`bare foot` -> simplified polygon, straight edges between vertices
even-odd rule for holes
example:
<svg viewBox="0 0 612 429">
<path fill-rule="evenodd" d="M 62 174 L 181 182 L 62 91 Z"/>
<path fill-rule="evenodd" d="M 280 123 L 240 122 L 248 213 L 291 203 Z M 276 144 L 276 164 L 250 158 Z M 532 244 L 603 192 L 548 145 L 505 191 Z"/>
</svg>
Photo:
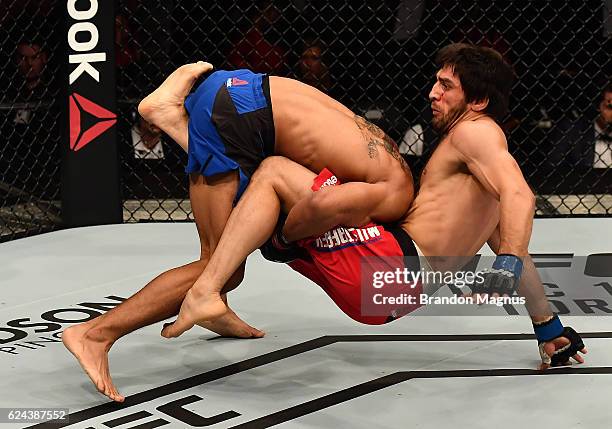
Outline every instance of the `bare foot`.
<svg viewBox="0 0 612 429">
<path fill-rule="evenodd" d="M 265 334 L 264 332 L 249 325 L 238 317 L 230 308 L 228 312 L 214 321 L 206 321 L 198 322 L 197 325 L 214 332 L 223 337 L 248 338 L 262 338 Z"/>
<path fill-rule="evenodd" d="M 226 315 L 230 310 L 223 301 L 219 293 L 209 293 L 201 295 L 192 287 L 187 293 L 182 304 L 177 318 L 173 323 L 167 324 L 162 330 L 161 335 L 167 338 L 177 337 L 193 327 L 196 323 L 204 321 L 214 322 Z"/>
<path fill-rule="evenodd" d="M 188 116 L 183 104 L 192 87 L 199 76 L 213 69 L 211 63 L 200 62 L 183 65 L 173 72 L 159 87 L 140 102 L 138 110 L 143 118 L 161 129 L 172 138 L 187 151 L 187 126 Z"/>
<path fill-rule="evenodd" d="M 110 374 L 108 360 L 108 351 L 110 347 L 106 342 L 97 341 L 87 334 L 91 327 L 86 323 L 77 325 L 73 326 L 65 330 L 62 335 L 62 341 L 66 348 L 74 355 L 85 372 L 89 377 L 99 392 L 104 394 L 112 400 L 118 402 L 123 402 L 125 397 L 119 394 L 113 384 Z"/>
</svg>

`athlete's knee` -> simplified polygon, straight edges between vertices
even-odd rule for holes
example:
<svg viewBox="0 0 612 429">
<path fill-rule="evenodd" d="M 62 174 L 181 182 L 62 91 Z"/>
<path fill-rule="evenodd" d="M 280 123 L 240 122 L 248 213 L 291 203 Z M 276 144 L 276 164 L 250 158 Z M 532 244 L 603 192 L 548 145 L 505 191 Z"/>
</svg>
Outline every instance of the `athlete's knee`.
<svg viewBox="0 0 612 429">
<path fill-rule="evenodd" d="M 279 156 L 272 156 L 266 158 L 261 162 L 253 176 L 251 180 L 259 182 L 263 181 L 273 183 L 278 181 L 281 176 L 283 167 L 286 165 L 287 159 L 283 157 Z"/>
<path fill-rule="evenodd" d="M 286 158 L 282 156 L 269 156 L 262 161 L 258 169 L 269 173 L 277 173 L 283 169 L 290 161 Z"/>
</svg>

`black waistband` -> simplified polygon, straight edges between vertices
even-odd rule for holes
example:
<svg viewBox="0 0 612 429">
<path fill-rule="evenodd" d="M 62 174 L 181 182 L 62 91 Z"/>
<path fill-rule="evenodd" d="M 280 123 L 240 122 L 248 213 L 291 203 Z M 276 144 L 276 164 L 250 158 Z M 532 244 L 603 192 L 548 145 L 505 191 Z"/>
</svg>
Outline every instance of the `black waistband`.
<svg viewBox="0 0 612 429">
<path fill-rule="evenodd" d="M 417 251 L 413 241 L 407 232 L 397 224 L 393 224 L 391 225 L 384 225 L 385 229 L 391 233 L 397 241 L 404 256 L 404 262 L 409 270 L 414 271 L 420 271 L 420 260 L 418 256 L 418 251 Z M 386 323 L 392 322 L 405 314 L 400 314 L 398 315 L 390 315 L 385 322 Z"/>
<path fill-rule="evenodd" d="M 265 74 L 262 78 L 262 89 L 268 105 L 268 119 L 270 127 L 264 139 L 264 153 L 266 157 L 274 155 L 275 145 L 275 131 L 271 98 L 270 91 L 269 76 Z"/>
<path fill-rule="evenodd" d="M 408 264 L 410 269 L 416 271 L 420 270 L 420 265 L 418 252 L 415 245 L 413 241 L 407 232 L 400 226 L 396 224 L 390 225 L 384 225 L 385 229 L 391 233 L 397 241 L 404 256 L 405 257 L 411 257 L 406 261 Z"/>
</svg>

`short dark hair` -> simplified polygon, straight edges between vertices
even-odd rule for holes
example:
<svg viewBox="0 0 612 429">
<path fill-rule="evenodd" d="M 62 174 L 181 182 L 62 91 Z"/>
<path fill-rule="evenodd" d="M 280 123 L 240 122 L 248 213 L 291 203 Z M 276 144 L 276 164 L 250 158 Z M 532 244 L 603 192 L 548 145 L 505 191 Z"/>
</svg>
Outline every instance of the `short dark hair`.
<svg viewBox="0 0 612 429">
<path fill-rule="evenodd" d="M 468 103 L 482 101 L 488 98 L 488 104 L 484 111 L 495 119 L 500 120 L 507 114 L 510 94 L 514 76 L 512 69 L 504 60 L 501 54 L 494 49 L 462 43 L 455 43 L 446 46 L 439 50 L 434 60 L 439 68 L 450 67 L 459 79 Z"/>
</svg>

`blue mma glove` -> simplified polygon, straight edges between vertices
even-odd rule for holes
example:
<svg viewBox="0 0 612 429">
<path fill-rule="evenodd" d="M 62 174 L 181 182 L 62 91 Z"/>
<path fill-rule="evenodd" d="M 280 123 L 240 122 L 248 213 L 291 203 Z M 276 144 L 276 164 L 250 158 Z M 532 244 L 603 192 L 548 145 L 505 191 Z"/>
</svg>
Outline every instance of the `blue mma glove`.
<svg viewBox="0 0 612 429">
<path fill-rule="evenodd" d="M 491 269 L 487 269 L 483 270 L 483 283 L 475 283 L 472 287 L 472 294 L 488 294 L 489 296 L 496 293 L 502 296 L 507 295 L 512 296 L 519 287 L 519 282 L 523 267 L 522 261 L 518 256 L 507 254 L 502 254 L 497 256 L 493 264 Z"/>
<path fill-rule="evenodd" d="M 543 363 L 554 367 L 557 366 L 568 365 L 569 359 L 585 347 L 582 339 L 578 333 L 570 327 L 564 327 L 556 314 L 551 319 L 540 323 L 533 323 L 534 331 L 538 342 L 540 354 Z M 569 339 L 570 343 L 554 352 L 551 358 L 544 350 L 544 344 L 560 337 L 565 337 Z"/>
</svg>

